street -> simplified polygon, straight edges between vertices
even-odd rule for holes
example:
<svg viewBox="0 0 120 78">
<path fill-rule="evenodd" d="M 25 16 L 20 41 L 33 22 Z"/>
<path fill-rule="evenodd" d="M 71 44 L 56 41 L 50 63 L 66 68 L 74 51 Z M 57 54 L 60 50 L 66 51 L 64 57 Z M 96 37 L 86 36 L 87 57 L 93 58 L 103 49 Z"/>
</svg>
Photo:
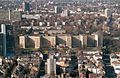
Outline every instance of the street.
<svg viewBox="0 0 120 78">
<path fill-rule="evenodd" d="M 45 61 L 41 61 L 40 66 L 39 75 L 38 73 L 38 78 L 42 78 L 45 74 Z"/>
<path fill-rule="evenodd" d="M 103 62 L 105 66 L 105 78 L 116 78 L 114 68 L 111 66 L 110 61 L 110 55 L 108 51 L 104 53 L 102 58 L 103 60 Z"/>
</svg>

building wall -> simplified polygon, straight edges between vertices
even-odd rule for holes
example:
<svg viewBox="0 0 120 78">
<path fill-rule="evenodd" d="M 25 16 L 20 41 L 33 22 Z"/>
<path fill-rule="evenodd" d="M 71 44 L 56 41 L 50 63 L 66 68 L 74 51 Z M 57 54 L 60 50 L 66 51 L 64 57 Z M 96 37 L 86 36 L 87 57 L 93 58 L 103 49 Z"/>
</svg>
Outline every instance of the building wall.
<svg viewBox="0 0 120 78">
<path fill-rule="evenodd" d="M 105 8 L 105 16 L 109 18 L 110 16 L 111 18 L 112 12 L 111 10 L 107 8 L 106 10 Z"/>
<path fill-rule="evenodd" d="M 78 48 L 82 47 L 81 38 L 80 36 L 72 36 L 72 47 L 75 48 L 77 47 Z"/>
<path fill-rule="evenodd" d="M 22 16 L 21 12 L 17 11 L 5 10 L 0 10 L 0 20 L 8 21 L 9 20 L 17 21 L 21 20 Z"/>
<path fill-rule="evenodd" d="M 30 6 L 29 2 L 23 2 L 23 7 L 24 11 L 30 11 Z"/>
<path fill-rule="evenodd" d="M 47 59 L 47 73 L 48 75 L 52 75 L 52 76 L 56 75 L 56 59 Z"/>
<path fill-rule="evenodd" d="M 40 48 L 40 37 L 38 36 L 20 36 L 19 39 L 19 44 L 20 48 Z"/>
<path fill-rule="evenodd" d="M 97 42 L 98 38 L 97 40 L 98 35 L 87 35 L 87 47 L 97 47 L 98 43 L 97 45 L 98 41 Z"/>
<path fill-rule="evenodd" d="M 40 48 L 40 37 L 38 36 L 29 36 L 30 39 L 32 39 L 35 45 L 34 48 Z"/>
<path fill-rule="evenodd" d="M 64 10 L 63 12 L 62 10 L 61 17 L 65 17 L 69 15 L 69 11 L 68 10 Z"/>
<path fill-rule="evenodd" d="M 25 36 L 20 36 L 19 39 L 19 47 L 22 48 L 26 48 L 25 45 Z"/>
<path fill-rule="evenodd" d="M 1 30 L 0 35 L 0 52 L 1 50 L 0 55 L 2 56 L 6 56 L 6 26 L 3 24 L 0 25 Z"/>
<path fill-rule="evenodd" d="M 62 45 L 66 45 L 66 36 L 64 35 L 61 35 L 57 36 L 57 45 L 64 44 Z"/>
<path fill-rule="evenodd" d="M 55 13 L 62 13 L 62 6 L 55 6 L 54 9 Z"/>
<path fill-rule="evenodd" d="M 72 48 L 72 37 L 69 35 L 70 36 L 66 36 L 66 46 L 69 46 L 67 47 Z"/>
<path fill-rule="evenodd" d="M 64 30 L 48 30 L 48 32 L 47 30 L 48 34 L 65 34 L 67 32 Z"/>
<path fill-rule="evenodd" d="M 72 48 L 72 39 L 71 35 L 60 35 L 58 36 L 57 37 L 57 45 L 62 44 L 68 46 L 70 48 Z"/>
<path fill-rule="evenodd" d="M 11 20 L 16 21 L 20 21 L 22 18 L 22 16 L 21 12 L 17 11 L 12 11 L 11 14 Z"/>
<path fill-rule="evenodd" d="M 33 48 L 37 48 L 52 47 L 56 47 L 54 46 L 59 45 L 61 44 L 69 47 L 70 48 L 80 48 L 95 47 L 102 47 L 102 44 L 103 40 L 102 36 L 97 34 L 92 34 L 94 35 L 79 35 L 75 36 L 69 35 L 65 35 L 51 36 L 29 36 L 25 38 L 25 36 L 20 36 L 19 39 L 20 39 L 19 42 L 20 48 L 27 48 L 27 46 L 25 45 L 33 46 Z M 34 47 L 33 45 L 34 43 Z"/>
<path fill-rule="evenodd" d="M 98 32 L 98 47 L 102 47 L 103 45 L 103 34 L 100 30 L 100 32 Z"/>
<path fill-rule="evenodd" d="M 86 48 L 87 46 L 87 35 L 84 35 L 80 36 L 84 38 L 81 39 L 83 44 L 83 48 Z"/>
<path fill-rule="evenodd" d="M 0 40 L 1 44 L 0 42 L 1 49 L 0 47 L 1 51 L 0 49 L 1 53 L 0 55 L 5 56 L 10 56 L 10 58 L 13 54 L 14 55 L 15 42 L 13 34 L 13 26 L 12 25 L 0 24 Z"/>
<path fill-rule="evenodd" d="M 41 41 L 42 45 L 40 46 L 45 47 L 55 47 L 56 43 L 56 36 L 42 36 L 42 40 Z"/>
<path fill-rule="evenodd" d="M 3 48 L 4 50 L 3 45 L 3 35 L 4 34 L 0 33 L 0 55 L 3 55 L 3 50 L 4 52 Z"/>
<path fill-rule="evenodd" d="M 80 38 L 79 38 L 81 42 L 81 44 L 80 44 L 83 49 L 84 44 L 83 37 L 83 35 L 79 35 Z"/>
<path fill-rule="evenodd" d="M 7 11 L 3 10 L 0 10 L 0 20 L 9 20 L 9 13 L 7 9 Z"/>
<path fill-rule="evenodd" d="M 94 38 L 96 42 L 96 47 L 99 47 L 99 36 L 98 35 L 94 35 L 95 37 Z"/>
</svg>

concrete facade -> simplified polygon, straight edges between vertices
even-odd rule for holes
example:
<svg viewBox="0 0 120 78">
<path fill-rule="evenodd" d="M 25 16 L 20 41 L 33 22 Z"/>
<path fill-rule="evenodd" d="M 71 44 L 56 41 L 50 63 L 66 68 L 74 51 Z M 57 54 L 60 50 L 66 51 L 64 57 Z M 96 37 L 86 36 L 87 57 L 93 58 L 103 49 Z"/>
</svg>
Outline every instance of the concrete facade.
<svg viewBox="0 0 120 78">
<path fill-rule="evenodd" d="M 29 37 L 21 36 L 19 38 L 19 42 L 20 48 L 27 48 L 26 44 L 27 45 L 34 44 L 34 48 L 38 48 L 51 47 L 55 47 L 60 45 L 64 45 L 70 48 L 80 48 L 95 47 L 102 47 L 103 39 L 101 35 L 97 34 L 93 34 L 91 35 L 75 35 L 77 36 L 73 35 L 64 35 L 50 36 L 27 36 Z M 33 41 L 28 40 L 30 39 Z M 34 41 L 33 42 L 33 43 L 30 42 Z"/>
<path fill-rule="evenodd" d="M 35 45 L 35 48 L 40 48 L 40 37 L 38 36 L 31 36 L 28 38 L 32 39 Z"/>
<path fill-rule="evenodd" d="M 20 36 L 19 39 L 19 47 L 21 48 L 25 48 L 25 37 L 24 36 Z"/>
<path fill-rule="evenodd" d="M 51 76 L 55 76 L 56 74 L 56 59 L 50 58 L 48 59 L 47 60 L 47 74 Z"/>
<path fill-rule="evenodd" d="M 61 45 L 60 44 L 68 46 L 70 48 L 72 48 L 72 39 L 71 35 L 61 35 L 57 36 L 57 45 Z"/>
<path fill-rule="evenodd" d="M 22 15 L 21 12 L 17 11 L 5 10 L 0 10 L 0 20 L 8 21 L 12 20 L 13 21 L 18 21 L 22 19 Z"/>
<path fill-rule="evenodd" d="M 41 39 L 41 47 L 49 47 L 50 46 L 55 47 L 56 45 L 56 36 L 42 36 Z"/>
<path fill-rule="evenodd" d="M 38 36 L 20 36 L 19 39 L 19 44 L 20 48 L 40 48 L 40 37 Z"/>
</svg>

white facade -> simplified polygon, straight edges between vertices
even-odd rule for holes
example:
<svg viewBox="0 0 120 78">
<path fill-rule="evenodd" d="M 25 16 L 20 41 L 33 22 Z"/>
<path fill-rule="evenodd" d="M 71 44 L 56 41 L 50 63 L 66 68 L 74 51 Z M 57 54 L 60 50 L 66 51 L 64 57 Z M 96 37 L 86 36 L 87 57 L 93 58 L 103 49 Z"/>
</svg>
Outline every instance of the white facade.
<svg viewBox="0 0 120 78">
<path fill-rule="evenodd" d="M 65 17 L 69 15 L 69 11 L 68 10 L 64 10 L 61 14 L 62 17 Z"/>
<path fill-rule="evenodd" d="M 50 59 L 47 59 L 47 73 L 48 75 L 52 75 L 52 76 L 56 75 L 56 59 L 52 58 L 48 58 Z"/>
<path fill-rule="evenodd" d="M 1 24 L 1 33 L 6 34 L 6 28 L 4 24 Z"/>
<path fill-rule="evenodd" d="M 95 39 L 97 43 L 96 46 L 97 48 L 99 46 L 98 39 L 98 35 L 95 35 Z"/>
<path fill-rule="evenodd" d="M 35 45 L 35 48 L 40 48 L 40 37 L 38 36 L 30 36 L 29 38 L 33 40 Z"/>
<path fill-rule="evenodd" d="M 55 6 L 54 9 L 55 13 L 57 13 L 57 6 Z"/>
<path fill-rule="evenodd" d="M 20 36 L 19 39 L 20 48 L 25 48 L 25 37 L 24 36 Z"/>
<path fill-rule="evenodd" d="M 105 8 L 105 15 L 106 17 L 110 17 L 112 15 L 112 11 L 111 10 L 107 8 L 106 10 Z"/>
</svg>

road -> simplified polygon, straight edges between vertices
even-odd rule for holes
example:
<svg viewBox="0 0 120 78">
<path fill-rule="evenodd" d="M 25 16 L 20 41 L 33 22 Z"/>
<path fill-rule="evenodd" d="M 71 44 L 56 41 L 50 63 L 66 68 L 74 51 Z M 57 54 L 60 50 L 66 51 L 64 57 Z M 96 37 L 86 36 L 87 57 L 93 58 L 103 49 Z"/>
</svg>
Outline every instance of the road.
<svg viewBox="0 0 120 78">
<path fill-rule="evenodd" d="M 42 78 L 45 74 L 45 61 L 41 61 L 40 65 L 40 69 L 37 77 L 40 78 Z"/>
<path fill-rule="evenodd" d="M 105 78 L 116 78 L 114 68 L 111 66 L 110 61 L 110 53 L 108 52 L 104 52 L 103 55 L 103 61 L 105 68 Z"/>
</svg>

